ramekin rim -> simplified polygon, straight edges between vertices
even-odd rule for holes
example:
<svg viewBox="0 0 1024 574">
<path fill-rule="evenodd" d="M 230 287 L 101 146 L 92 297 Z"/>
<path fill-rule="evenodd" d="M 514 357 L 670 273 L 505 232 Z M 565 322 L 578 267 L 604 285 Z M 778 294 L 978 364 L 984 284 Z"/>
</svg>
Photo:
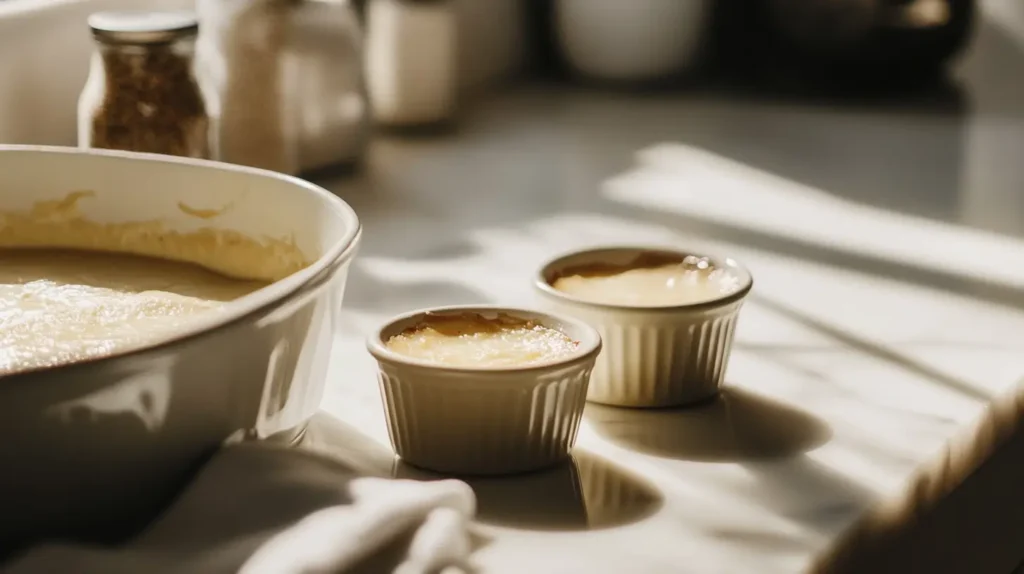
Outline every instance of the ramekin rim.
<svg viewBox="0 0 1024 574">
<path fill-rule="evenodd" d="M 753 276 L 747 267 L 734 258 L 703 249 L 689 251 L 684 248 L 669 246 L 618 245 L 598 246 L 568 251 L 549 259 L 542 264 L 534 278 L 534 286 L 541 294 L 565 303 L 596 310 L 632 313 L 652 313 L 698 311 L 721 308 L 742 300 L 748 295 L 754 284 Z M 589 301 L 574 297 L 556 289 L 546 280 L 547 272 L 560 263 L 570 258 L 601 252 L 614 252 L 661 253 L 677 255 L 697 255 L 709 258 L 716 263 L 720 262 L 741 272 L 745 282 L 739 290 L 722 297 L 700 302 L 676 305 L 644 306 L 622 305 Z"/>
<path fill-rule="evenodd" d="M 464 304 L 427 307 L 409 311 L 391 317 L 372 332 L 366 339 L 367 351 L 379 362 L 423 369 L 438 373 L 470 375 L 515 375 L 560 370 L 595 358 L 604 345 L 599 332 L 594 327 L 579 319 L 561 314 L 521 307 L 481 304 Z M 467 312 L 478 311 L 504 313 L 514 316 L 521 313 L 542 317 L 570 325 L 589 336 L 590 341 L 580 340 L 580 348 L 569 357 L 523 366 L 491 367 L 462 367 L 442 365 L 400 354 L 387 348 L 382 334 L 397 323 L 432 312 Z"/>
</svg>

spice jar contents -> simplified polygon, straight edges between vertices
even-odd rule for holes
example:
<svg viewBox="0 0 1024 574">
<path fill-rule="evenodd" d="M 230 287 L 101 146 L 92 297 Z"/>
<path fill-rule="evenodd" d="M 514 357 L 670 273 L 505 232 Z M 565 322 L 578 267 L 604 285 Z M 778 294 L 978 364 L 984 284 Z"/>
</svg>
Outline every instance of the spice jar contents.
<svg viewBox="0 0 1024 574">
<path fill-rule="evenodd" d="M 102 13 L 91 16 L 89 22 L 97 43 L 89 77 L 79 102 L 79 146 L 86 147 L 125 150 L 199 158 L 213 157 L 210 141 L 211 124 L 203 94 L 193 70 L 194 42 L 198 27 L 194 16 L 180 13 Z"/>
</svg>

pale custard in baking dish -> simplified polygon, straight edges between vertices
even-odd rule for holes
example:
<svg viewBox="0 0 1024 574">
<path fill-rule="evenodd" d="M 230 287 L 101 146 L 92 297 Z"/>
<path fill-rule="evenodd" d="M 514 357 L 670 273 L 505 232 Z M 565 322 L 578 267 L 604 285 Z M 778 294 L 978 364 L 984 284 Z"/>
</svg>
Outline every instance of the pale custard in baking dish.
<svg viewBox="0 0 1024 574">
<path fill-rule="evenodd" d="M 0 249 L 0 374 L 56 365 L 113 354 L 169 337 L 200 315 L 218 311 L 224 304 L 264 286 L 264 282 L 232 279 L 191 264 L 140 256 L 84 251 L 39 249 Z"/>
</svg>

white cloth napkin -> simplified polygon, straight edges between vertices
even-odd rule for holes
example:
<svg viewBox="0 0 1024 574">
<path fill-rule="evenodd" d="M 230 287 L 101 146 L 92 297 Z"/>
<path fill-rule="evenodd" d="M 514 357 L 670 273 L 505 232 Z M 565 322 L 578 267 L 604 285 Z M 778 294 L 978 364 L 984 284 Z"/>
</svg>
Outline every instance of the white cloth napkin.
<svg viewBox="0 0 1024 574">
<path fill-rule="evenodd" d="M 463 572 L 471 548 L 468 525 L 475 512 L 476 500 L 470 487 L 457 479 L 426 482 L 365 477 L 338 461 L 306 452 L 267 445 L 242 444 L 225 447 L 201 471 L 194 481 L 155 523 L 128 544 L 114 549 L 57 544 L 40 545 L 0 569 L 7 574 L 73 574 L 325 574 L 329 573 L 416 574 Z"/>
</svg>

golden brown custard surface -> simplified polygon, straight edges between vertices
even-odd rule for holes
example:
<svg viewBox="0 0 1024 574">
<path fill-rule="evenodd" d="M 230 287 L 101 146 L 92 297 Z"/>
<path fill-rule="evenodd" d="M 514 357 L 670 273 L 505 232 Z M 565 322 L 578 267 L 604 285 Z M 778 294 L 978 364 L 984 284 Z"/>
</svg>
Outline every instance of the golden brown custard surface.
<svg viewBox="0 0 1024 574">
<path fill-rule="evenodd" d="M 739 278 L 729 270 L 715 268 L 707 258 L 690 256 L 681 259 L 657 255 L 645 255 L 626 265 L 591 265 L 568 269 L 551 283 L 554 288 L 581 300 L 597 303 L 637 307 L 677 306 L 706 302 L 725 297 L 739 290 L 741 286 Z"/>
<path fill-rule="evenodd" d="M 265 286 L 263 282 L 230 279 L 194 265 L 140 256 L 84 251 L 33 249 L 0 249 L 0 374 L 61 364 L 111 354 L 152 343 L 171 336 L 199 315 L 218 311 L 223 304 Z"/>
<path fill-rule="evenodd" d="M 560 331 L 529 321 L 501 314 L 492 319 L 479 314 L 469 312 L 452 315 L 429 315 L 417 325 L 391 337 L 385 344 L 388 348 L 400 354 L 436 363 L 442 366 L 463 367 L 506 367 L 529 366 L 568 357 L 577 351 L 578 343 Z"/>
</svg>

